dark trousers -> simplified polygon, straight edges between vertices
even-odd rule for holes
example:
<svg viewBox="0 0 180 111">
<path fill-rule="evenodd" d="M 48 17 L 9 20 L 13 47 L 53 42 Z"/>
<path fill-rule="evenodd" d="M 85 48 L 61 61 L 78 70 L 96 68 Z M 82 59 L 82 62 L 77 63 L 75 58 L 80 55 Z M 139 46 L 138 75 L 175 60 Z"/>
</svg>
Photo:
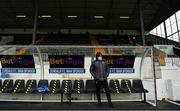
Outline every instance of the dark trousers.
<svg viewBox="0 0 180 111">
<path fill-rule="evenodd" d="M 101 104 L 101 94 L 100 96 L 101 92 L 101 85 L 103 87 L 106 93 L 106 96 L 108 100 L 108 103 L 111 105 L 112 104 L 110 94 L 110 90 L 109 89 L 107 80 L 102 81 L 96 80 L 95 79 L 96 87 L 96 96 L 97 94 L 98 103 Z"/>
</svg>

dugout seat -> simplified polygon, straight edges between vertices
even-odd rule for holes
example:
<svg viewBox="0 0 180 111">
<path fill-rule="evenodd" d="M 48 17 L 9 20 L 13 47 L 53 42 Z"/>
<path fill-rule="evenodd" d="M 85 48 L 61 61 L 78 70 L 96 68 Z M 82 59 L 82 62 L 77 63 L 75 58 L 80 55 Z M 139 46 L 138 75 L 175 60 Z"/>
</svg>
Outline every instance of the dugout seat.
<svg viewBox="0 0 180 111">
<path fill-rule="evenodd" d="M 120 91 L 120 87 L 119 80 L 115 79 L 117 80 L 110 80 L 109 84 L 109 88 L 111 93 L 120 93 L 121 89 Z"/>
<path fill-rule="evenodd" d="M 30 81 L 29 79 L 26 83 L 25 93 L 28 94 L 30 94 L 37 93 L 37 89 L 36 91 L 37 85 L 37 81 L 32 79 Z"/>
<path fill-rule="evenodd" d="M 93 80 L 86 80 L 86 84 L 85 89 L 86 93 L 95 93 L 96 92 L 96 88 L 95 81 Z"/>
<path fill-rule="evenodd" d="M 25 93 L 25 81 L 21 79 L 22 80 L 16 80 L 14 85 L 13 92 L 14 93 Z"/>
<path fill-rule="evenodd" d="M 132 88 L 130 80 L 121 80 L 121 87 L 122 93 L 133 93 L 134 92 Z"/>
<path fill-rule="evenodd" d="M 148 93 L 148 90 L 144 89 L 143 85 L 141 80 L 133 80 L 132 89 L 133 87 L 134 93 L 143 93 L 144 95 L 144 100 L 146 103 L 146 93 Z"/>
<path fill-rule="evenodd" d="M 1 91 L 3 93 L 12 93 L 13 91 L 13 80 L 11 79 L 8 79 L 4 80 Z"/>
</svg>

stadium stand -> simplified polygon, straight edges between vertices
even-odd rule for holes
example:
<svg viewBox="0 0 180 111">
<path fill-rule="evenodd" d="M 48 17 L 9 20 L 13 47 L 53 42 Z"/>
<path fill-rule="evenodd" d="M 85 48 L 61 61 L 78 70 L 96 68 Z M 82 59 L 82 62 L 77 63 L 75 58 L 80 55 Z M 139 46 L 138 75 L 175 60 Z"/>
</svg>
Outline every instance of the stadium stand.
<svg viewBox="0 0 180 111">
<path fill-rule="evenodd" d="M 55 34 L 51 33 L 49 34 L 39 34 L 36 39 L 36 41 L 37 41 L 43 37 L 44 37 L 42 41 L 36 42 L 37 45 L 92 45 L 91 40 L 91 35 L 83 34 Z M 96 39 L 99 43 L 99 45 L 121 45 L 125 46 L 132 45 L 137 45 L 136 40 L 136 38 L 140 38 L 139 43 L 140 45 L 141 41 L 142 41 L 140 37 L 127 35 L 105 35 L 97 34 L 99 35 L 94 35 Z M 11 42 L 5 43 L 8 45 L 27 45 L 31 44 L 31 40 L 32 38 L 31 36 L 27 34 L 28 35 L 17 35 L 13 38 L 16 38 Z M 25 37 L 22 37 L 23 36 Z M 75 41 L 77 42 L 74 42 Z"/>
<path fill-rule="evenodd" d="M 52 34 L 48 34 L 45 38 L 43 42 L 39 43 L 39 45 L 90 45 L 90 43 L 89 38 L 85 35 L 75 34 L 77 35 L 73 34 L 74 35 L 69 34 L 65 35 L 66 34 L 56 34 L 50 33 Z"/>
<path fill-rule="evenodd" d="M 11 42 L 5 43 L 8 45 L 27 45 L 31 44 L 32 40 L 32 35 L 28 34 L 15 34 L 14 36 L 14 40 Z M 7 36 L 7 35 L 6 34 L 6 36 Z"/>
</svg>

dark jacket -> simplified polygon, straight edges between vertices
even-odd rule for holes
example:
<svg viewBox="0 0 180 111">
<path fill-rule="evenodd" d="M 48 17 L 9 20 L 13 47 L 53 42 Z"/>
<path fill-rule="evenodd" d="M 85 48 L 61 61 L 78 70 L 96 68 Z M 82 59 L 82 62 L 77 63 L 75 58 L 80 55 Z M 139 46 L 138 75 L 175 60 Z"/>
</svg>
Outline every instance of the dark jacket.
<svg viewBox="0 0 180 111">
<path fill-rule="evenodd" d="M 110 70 L 108 65 L 106 61 L 102 60 L 103 61 L 96 60 L 94 61 L 93 61 L 90 67 L 90 72 L 94 78 L 95 80 L 99 80 L 100 78 L 100 73 L 104 74 L 103 75 L 103 78 L 106 79 L 107 79 L 108 75 L 109 77 L 109 72 Z"/>
</svg>

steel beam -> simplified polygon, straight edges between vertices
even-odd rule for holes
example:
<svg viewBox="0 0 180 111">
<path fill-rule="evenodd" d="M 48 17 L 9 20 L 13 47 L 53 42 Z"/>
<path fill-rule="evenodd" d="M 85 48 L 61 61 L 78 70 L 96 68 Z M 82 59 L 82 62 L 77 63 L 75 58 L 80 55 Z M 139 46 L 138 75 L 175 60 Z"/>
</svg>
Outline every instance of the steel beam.
<svg viewBox="0 0 180 111">
<path fill-rule="evenodd" d="M 38 15 L 39 1 L 40 0 L 34 0 L 35 11 L 34 14 L 34 20 L 33 31 L 32 44 L 33 45 L 35 45 L 36 37 L 37 29 Z"/>
<path fill-rule="evenodd" d="M 140 3 L 140 0 L 138 2 L 139 12 L 140 24 L 141 32 L 142 42 L 144 47 L 146 45 L 145 41 L 144 30 L 144 23 L 143 16 L 142 7 Z"/>
</svg>

